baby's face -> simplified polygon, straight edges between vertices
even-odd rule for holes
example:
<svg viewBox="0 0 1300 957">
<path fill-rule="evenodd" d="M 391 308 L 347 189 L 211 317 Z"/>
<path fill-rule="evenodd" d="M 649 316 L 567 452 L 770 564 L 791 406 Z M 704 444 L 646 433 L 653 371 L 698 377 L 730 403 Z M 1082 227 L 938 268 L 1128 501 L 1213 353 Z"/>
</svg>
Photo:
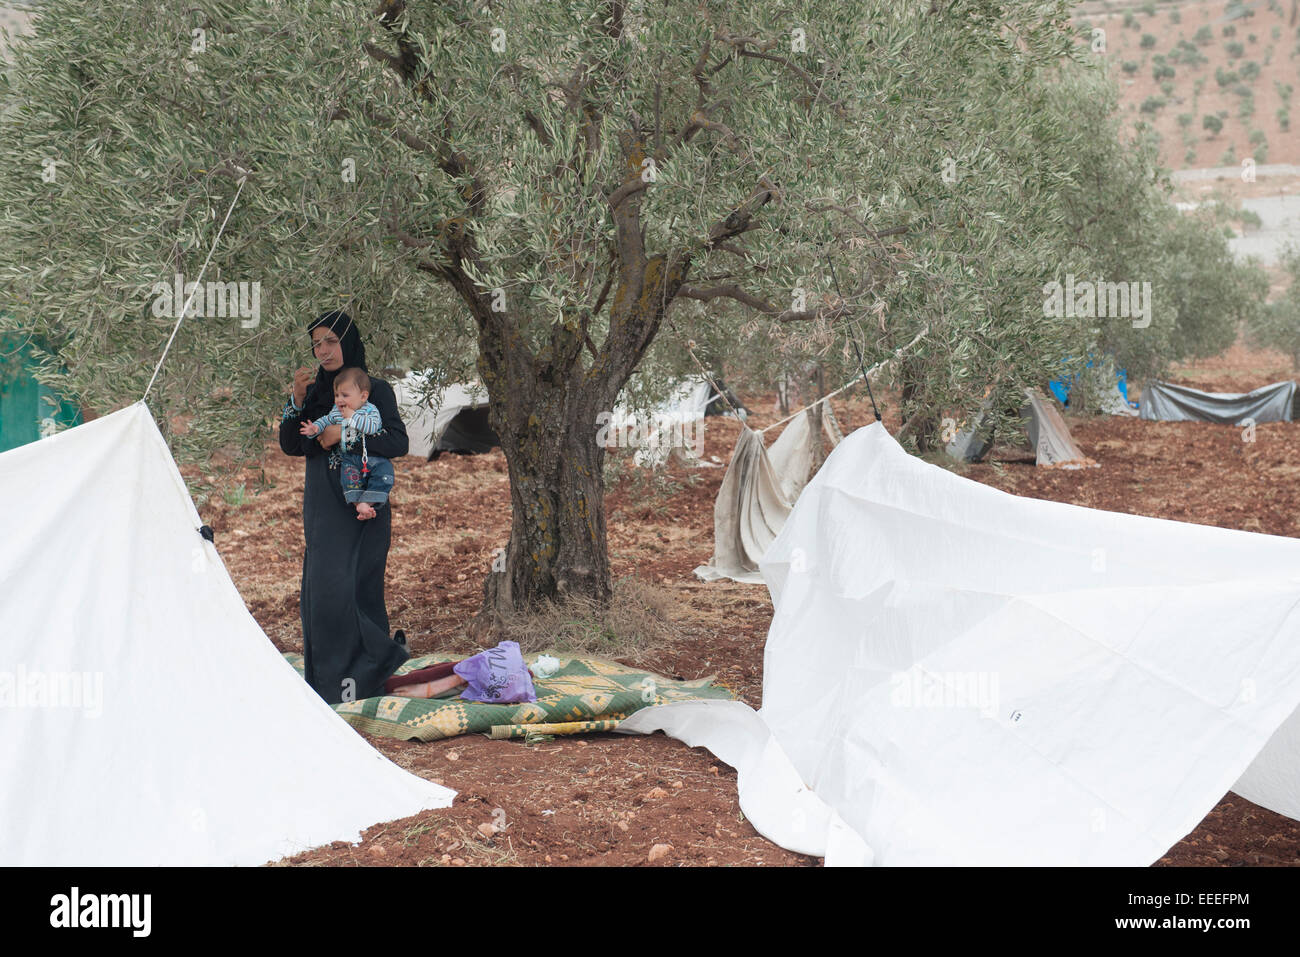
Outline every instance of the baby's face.
<svg viewBox="0 0 1300 957">
<path fill-rule="evenodd" d="M 368 401 L 368 392 L 359 390 L 355 383 L 349 382 L 337 384 L 335 390 L 335 401 L 341 413 L 353 414 Z"/>
</svg>

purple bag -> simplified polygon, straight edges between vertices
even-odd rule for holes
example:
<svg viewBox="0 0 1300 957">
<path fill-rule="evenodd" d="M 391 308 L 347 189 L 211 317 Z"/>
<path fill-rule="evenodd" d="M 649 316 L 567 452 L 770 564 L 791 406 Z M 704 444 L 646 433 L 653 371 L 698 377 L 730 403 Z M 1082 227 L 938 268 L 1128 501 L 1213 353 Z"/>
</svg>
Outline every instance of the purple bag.
<svg viewBox="0 0 1300 957">
<path fill-rule="evenodd" d="M 468 687 L 461 695 L 462 699 L 486 703 L 512 703 L 537 701 L 531 676 L 525 664 L 518 643 L 511 641 L 502 641 L 496 647 L 477 654 L 456 664 L 454 668 L 455 673 L 466 680 Z"/>
</svg>

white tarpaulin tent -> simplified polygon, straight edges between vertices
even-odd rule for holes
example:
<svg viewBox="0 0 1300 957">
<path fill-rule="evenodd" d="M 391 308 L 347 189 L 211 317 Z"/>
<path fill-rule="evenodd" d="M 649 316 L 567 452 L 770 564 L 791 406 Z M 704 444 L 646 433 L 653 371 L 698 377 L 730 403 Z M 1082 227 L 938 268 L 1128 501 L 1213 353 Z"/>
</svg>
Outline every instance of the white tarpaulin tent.
<svg viewBox="0 0 1300 957">
<path fill-rule="evenodd" d="M 738 768 L 741 808 L 760 831 L 783 846 L 838 862 L 901 865 L 1149 865 L 1196 826 L 1229 789 L 1271 810 L 1300 819 L 1300 540 L 1103 511 L 1010 495 L 910 457 L 877 422 L 840 443 L 803 494 L 760 565 L 775 607 L 764 660 L 763 708 L 756 714 L 740 702 L 691 702 L 642 710 L 619 729 L 647 733 L 657 729 L 710 749 Z"/>
<path fill-rule="evenodd" d="M 705 379 L 698 377 L 685 379 L 647 415 L 636 413 L 622 397 L 609 415 L 607 423 L 601 418 L 607 447 L 635 446 L 634 463 L 642 467 L 660 467 L 675 453 L 684 462 L 691 465 L 701 464 L 694 445 L 702 445 L 703 423 L 709 403 L 718 396 Z"/>
<path fill-rule="evenodd" d="M 662 402 L 658 403 L 647 415 L 634 410 L 623 395 L 608 416 L 599 419 L 607 447 L 636 446 L 634 461 L 637 466 L 657 468 L 666 463 L 672 454 L 689 467 L 712 468 L 714 464 L 702 460 L 704 424 L 709 408 L 725 402 L 738 405 L 733 394 L 722 384 L 720 393 L 703 375 L 683 378 Z M 735 417 L 729 406 L 724 415 Z"/>
<path fill-rule="evenodd" d="M 715 503 L 715 547 L 710 562 L 694 569 L 696 576 L 707 582 L 727 578 L 748 583 L 762 583 L 758 561 L 782 528 L 799 495 L 811 476 L 814 462 L 813 433 L 808 414 L 795 415 L 770 450 L 764 446 L 762 433 L 746 428 L 742 430 Z M 843 438 L 828 401 L 823 404 L 822 427 L 832 447 Z"/>
<path fill-rule="evenodd" d="M 419 399 L 427 372 L 413 372 L 392 383 L 402 419 L 407 429 L 409 444 L 408 454 L 428 459 L 455 419 L 464 412 L 488 408 L 487 390 L 477 382 L 452 384 L 441 390 L 435 404 L 436 410 L 420 403 Z"/>
<path fill-rule="evenodd" d="M 367 826 L 450 805 L 455 792 L 409 774 L 378 753 L 313 692 L 270 642 L 247 610 L 215 548 L 200 536 L 201 519 L 146 405 L 141 403 L 0 456 L 0 493 L 10 504 L 0 523 L 0 768 L 0 866 L 257 865 L 337 840 L 356 841 Z"/>
</svg>

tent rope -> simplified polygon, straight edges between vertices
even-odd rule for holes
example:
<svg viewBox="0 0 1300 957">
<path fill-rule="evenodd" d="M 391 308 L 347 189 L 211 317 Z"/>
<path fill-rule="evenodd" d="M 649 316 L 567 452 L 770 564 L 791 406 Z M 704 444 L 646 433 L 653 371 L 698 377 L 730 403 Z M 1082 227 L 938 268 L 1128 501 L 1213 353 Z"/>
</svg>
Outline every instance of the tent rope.
<svg viewBox="0 0 1300 957">
<path fill-rule="evenodd" d="M 179 329 L 195 295 L 201 287 L 202 278 L 222 235 L 231 214 L 247 181 L 247 176 L 240 176 L 239 187 L 224 218 L 194 285 L 194 289 L 180 311 L 175 325 L 143 395 L 141 401 L 145 401 L 156 379 Z"/>
<path fill-rule="evenodd" d="M 760 434 L 788 422 L 807 410 L 816 406 L 845 391 L 855 384 L 860 378 L 865 379 L 894 361 L 904 352 L 914 345 L 930 331 L 928 323 L 909 343 L 901 347 L 890 356 L 868 369 L 864 369 L 862 373 L 853 377 L 848 383 L 807 405 L 777 422 L 771 424 L 763 429 L 757 430 Z"/>
</svg>

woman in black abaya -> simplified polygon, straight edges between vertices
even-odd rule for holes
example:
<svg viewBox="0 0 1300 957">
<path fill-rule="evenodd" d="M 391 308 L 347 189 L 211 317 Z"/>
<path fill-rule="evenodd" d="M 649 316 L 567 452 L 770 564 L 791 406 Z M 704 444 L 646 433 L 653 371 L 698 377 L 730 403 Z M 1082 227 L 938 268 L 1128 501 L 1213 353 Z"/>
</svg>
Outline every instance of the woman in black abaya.
<svg viewBox="0 0 1300 957">
<path fill-rule="evenodd" d="M 409 655 L 405 648 L 391 638 L 384 598 L 384 581 L 391 531 L 391 506 L 379 509 L 376 518 L 359 521 L 355 507 L 345 502 L 340 481 L 340 425 L 330 425 L 316 438 L 299 434 L 300 425 L 326 415 L 334 405 L 333 386 L 335 376 L 344 366 L 366 368 L 364 347 L 356 326 L 346 313 L 335 311 L 322 314 L 308 326 L 314 354 L 320 365 L 314 375 L 306 366 L 296 371 L 290 402 L 283 408 L 279 446 L 288 455 L 306 457 L 303 517 L 306 544 L 300 598 L 306 680 L 323 699 L 331 704 L 383 694 L 383 683 Z M 378 407 L 384 430 L 365 439 L 369 454 L 392 459 L 408 454 L 408 439 L 391 384 L 372 376 L 369 401 Z"/>
</svg>

